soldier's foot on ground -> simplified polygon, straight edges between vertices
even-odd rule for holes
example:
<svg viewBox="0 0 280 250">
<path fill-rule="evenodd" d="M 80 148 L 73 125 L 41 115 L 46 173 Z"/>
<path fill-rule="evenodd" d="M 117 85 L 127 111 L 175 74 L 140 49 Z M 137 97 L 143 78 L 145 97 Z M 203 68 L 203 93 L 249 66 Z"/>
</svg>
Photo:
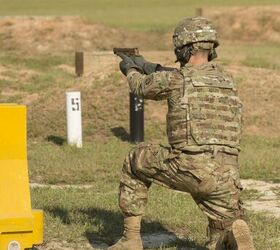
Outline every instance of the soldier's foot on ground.
<svg viewBox="0 0 280 250">
<path fill-rule="evenodd" d="M 117 243 L 106 249 L 109 250 L 143 250 L 143 247 L 141 237 L 133 239 L 127 239 L 124 237 L 122 237 Z"/>
<path fill-rule="evenodd" d="M 252 237 L 250 231 L 250 230 L 247 224 L 244 220 L 239 219 L 235 221 L 234 221 L 232 225 L 232 233 L 234 241 L 235 241 L 236 247 L 237 250 L 255 250 L 255 249 Z"/>
</svg>

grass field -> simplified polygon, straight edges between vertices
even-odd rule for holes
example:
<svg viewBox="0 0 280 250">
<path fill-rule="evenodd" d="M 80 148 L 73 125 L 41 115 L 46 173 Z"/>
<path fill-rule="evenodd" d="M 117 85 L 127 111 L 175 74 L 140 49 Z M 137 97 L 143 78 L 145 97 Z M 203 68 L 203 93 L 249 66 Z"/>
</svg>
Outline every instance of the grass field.
<svg viewBox="0 0 280 250">
<path fill-rule="evenodd" d="M 196 7 L 202 7 L 206 8 L 210 7 L 233 6 L 271 5 L 279 5 L 279 0 L 231 0 L 227 1 L 219 0 L 214 0 L 210 1 L 204 0 L 199 1 L 191 0 L 143 0 L 139 1 L 123 0 L 112 1 L 110 0 L 53 0 L 44 1 L 28 0 L 23 1 L 19 0 L 13 0 L 9 1 L 1 0 L 0 3 L 1 4 L 0 15 L 53 15 L 57 16 L 66 15 L 76 15 L 81 16 L 90 21 L 103 23 L 111 26 L 127 28 L 136 30 L 153 31 L 165 31 L 174 27 L 174 23 L 177 23 L 179 19 L 189 15 L 194 15 Z"/>
<path fill-rule="evenodd" d="M 95 171 L 103 173 L 106 178 L 116 178 L 108 173 L 113 164 L 118 170 L 126 153 L 131 146 L 126 140 L 128 136 L 128 103 L 127 99 L 128 91 L 123 77 L 117 72 L 110 73 L 103 79 L 90 80 L 86 85 L 80 84 L 79 89 L 82 90 L 84 115 L 84 134 L 85 146 L 83 150 L 79 150 L 66 146 L 64 95 L 65 90 L 76 88 L 77 83 L 73 77 L 73 73 L 67 72 L 59 65 L 67 65 L 73 68 L 71 54 L 47 56 L 27 56 L 11 53 L 0 56 L 1 65 L 6 68 L 2 73 L 4 79 L 0 80 L 1 91 L 0 96 L 2 102 L 27 102 L 32 101 L 29 107 L 29 151 L 31 178 L 34 181 L 52 183 L 74 183 L 95 182 Z M 279 137 L 277 133 L 271 138 L 267 138 L 263 135 L 246 134 L 242 143 L 243 152 L 241 156 L 241 172 L 243 178 L 253 178 L 279 181 L 279 150 L 280 146 Z M 279 47 L 267 47 L 263 45 L 251 48 L 246 45 L 239 45 L 238 49 L 239 53 L 234 53 L 231 46 L 226 46 L 219 52 L 224 56 L 219 60 L 226 65 L 235 64 L 243 65 L 252 50 L 255 57 L 268 60 L 274 66 L 268 68 L 266 64 L 258 65 L 251 63 L 251 67 L 261 67 L 268 70 L 279 70 L 279 61 L 275 59 L 274 54 L 278 53 Z M 148 108 L 147 113 L 145 133 L 147 141 L 166 143 L 164 119 L 154 120 Z M 258 122 L 260 127 L 266 121 L 268 129 L 275 127 L 273 113 L 269 110 L 267 118 L 247 113 L 245 127 Z M 243 74 L 236 79 L 242 83 L 242 88 L 247 89 Z M 153 110 L 153 102 L 148 102 Z M 107 93 L 114 93 L 113 97 Z M 244 96 L 245 102 L 249 98 Z M 115 157 L 108 157 L 111 153 Z M 166 105 L 161 103 L 160 108 Z M 266 91 L 261 91 L 264 96 Z M 67 168 L 64 162 L 68 162 Z M 260 100 L 264 98 L 260 96 Z"/>
<path fill-rule="evenodd" d="M 28 105 L 28 152 L 30 180 L 39 184 L 70 185 L 90 185 L 86 188 L 61 188 L 41 187 L 32 189 L 32 207 L 45 209 L 45 246 L 39 248 L 44 250 L 73 249 L 83 250 L 92 249 L 101 242 L 111 244 L 120 236 L 122 229 L 122 217 L 117 204 L 118 183 L 123 160 L 127 153 L 134 145 L 129 142 L 128 91 L 126 80 L 118 71 L 118 59 L 111 55 L 95 55 L 88 53 L 86 59 L 86 75 L 80 79 L 75 79 L 73 52 L 59 51 L 40 54 L 30 51 L 11 50 L 0 52 L 0 102 L 14 102 Z M 222 41 L 222 45 L 218 50 L 220 62 L 234 75 L 239 87 L 244 106 L 245 121 L 240 162 L 242 178 L 270 181 L 280 184 L 280 135 L 279 94 L 280 62 L 277 56 L 280 52 L 279 43 L 254 43 Z M 253 0 L 235 1 L 153 0 L 134 1 L 126 0 L 60 0 L 56 1 L 16 0 L 6 1 L 0 0 L 0 15 L 79 15 L 91 22 L 100 22 L 111 26 L 144 31 L 165 31 L 170 29 L 181 17 L 194 14 L 197 7 L 271 5 L 277 5 L 280 1 L 272 0 L 263 1 Z M 143 233 L 166 232 L 175 235 L 176 240 L 168 246 L 159 246 L 154 249 L 184 249 L 189 246 L 201 250 L 206 240 L 205 228 L 208 223 L 189 195 L 171 191 L 154 185 L 149 195 L 149 202 L 143 223 Z M 84 145 L 82 150 L 66 145 L 65 104 L 65 94 L 66 90 L 80 90 L 82 94 L 83 130 Z M 248 214 L 257 250 L 278 250 L 280 245 L 280 220 L 264 213 L 255 213 L 249 210 Z M 165 103 L 148 101 L 145 105 L 145 141 L 166 144 L 165 125 Z M 149 59 L 161 62 L 165 65 L 174 65 L 174 55 L 166 51 L 157 52 L 143 51 L 144 55 Z M 258 200 L 262 194 L 253 190 L 247 190 L 241 195 L 245 201 Z M 0 36 L 0 46 L 2 41 L 6 36 Z M 50 245 L 54 242 L 59 245 Z"/>
<path fill-rule="evenodd" d="M 115 181 L 109 183 L 100 178 L 94 184 L 93 188 L 84 190 L 68 189 L 64 190 L 38 189 L 33 189 L 33 205 L 44 209 L 46 216 L 46 241 L 58 240 L 67 242 L 75 249 L 89 249 L 81 247 L 85 241 L 89 241 L 93 246 L 100 242 L 111 244 L 120 237 L 122 230 L 122 218 L 117 205 L 117 189 L 118 183 Z M 167 247 L 157 248 L 155 249 L 182 249 L 179 247 L 195 247 L 195 249 L 204 249 L 203 246 L 206 240 L 206 236 L 205 232 L 207 224 L 206 219 L 198 209 L 190 196 L 180 193 L 176 193 L 158 186 L 153 186 L 149 195 L 150 199 L 142 225 L 142 233 L 168 232 L 178 235 L 178 239 Z M 249 213 L 250 224 L 254 235 L 257 249 L 275 250 L 279 249 L 280 220 L 273 219 L 262 214 L 257 214 Z M 102 192 L 96 191 L 102 189 Z M 176 213 L 173 212 L 176 207 Z"/>
<path fill-rule="evenodd" d="M 64 189 L 36 188 L 32 190 L 33 207 L 42 208 L 45 212 L 45 235 L 46 243 L 56 241 L 73 249 L 90 249 L 90 244 L 95 247 L 100 241 L 110 245 L 121 233 L 121 215 L 118 209 L 117 198 L 118 182 L 123 159 L 133 145 L 128 142 L 128 104 L 127 100 L 128 92 L 125 80 L 117 71 L 117 61 L 105 59 L 89 65 L 97 72 L 99 68 L 107 64 L 109 68 L 107 74 L 88 77 L 78 80 L 74 78 L 73 59 L 71 54 L 67 53 L 52 55 L 29 55 L 10 52 L 1 54 L 0 59 L 2 70 L 0 83 L 1 89 L 0 97 L 2 102 L 24 102 L 28 104 L 29 112 L 28 116 L 29 140 L 28 145 L 30 174 L 31 182 L 55 184 L 91 184 L 91 189 Z M 205 232 L 206 220 L 189 196 L 173 192 L 160 187 L 152 187 L 150 196 L 150 200 L 143 224 L 143 233 L 168 232 L 177 236 L 177 240 L 164 249 L 177 249 L 181 247 L 192 246 L 202 250 L 206 239 Z M 246 132 L 242 142 L 241 177 L 279 182 L 280 139 L 276 132 L 269 137 L 265 134 L 256 135 Z M 260 45 L 253 47 L 246 45 L 238 45 L 238 53 L 234 52 L 232 45 L 226 45 L 220 49 L 221 56 L 220 62 L 230 69 L 232 64 L 236 67 L 247 67 L 263 72 L 279 72 L 279 61 L 274 59 L 279 47 Z M 84 146 L 81 150 L 66 145 L 64 94 L 66 89 L 78 89 L 82 91 L 83 104 Z M 249 212 L 250 222 L 258 249 L 278 249 L 279 243 L 280 220 Z M 152 110 L 154 106 L 163 111 L 164 103 L 157 104 L 147 101 L 145 134 L 147 141 L 166 143 L 164 118 L 154 119 Z M 246 127 L 253 125 L 261 126 L 265 121 L 270 132 L 275 125 L 272 108 L 266 117 L 259 116 L 257 120 L 253 114 L 247 113 Z M 247 66 L 246 61 L 253 50 L 254 57 L 268 60 L 274 66 L 260 65 L 254 62 Z M 251 85 L 247 86 L 246 71 L 240 73 L 237 78 L 246 94 Z M 262 100 L 266 94 L 265 82 L 269 80 L 266 75 L 260 85 L 259 99 Z M 244 200 L 258 199 L 258 193 L 244 192 Z M 246 110 L 251 104 L 251 100 L 244 96 Z M 153 59 L 159 53 L 150 55 Z"/>
</svg>

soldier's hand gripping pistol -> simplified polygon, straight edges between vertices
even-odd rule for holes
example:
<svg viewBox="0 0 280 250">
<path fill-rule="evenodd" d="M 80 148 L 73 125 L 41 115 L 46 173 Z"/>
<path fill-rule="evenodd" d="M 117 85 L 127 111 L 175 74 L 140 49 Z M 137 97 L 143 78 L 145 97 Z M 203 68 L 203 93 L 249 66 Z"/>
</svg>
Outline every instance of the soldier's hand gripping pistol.
<svg viewBox="0 0 280 250">
<path fill-rule="evenodd" d="M 162 71 L 172 71 L 176 69 L 174 68 L 168 67 L 164 67 L 157 63 L 153 63 L 145 60 L 143 56 L 139 55 L 139 51 L 138 48 L 114 48 L 113 51 L 116 55 L 120 56 L 123 60 L 120 64 L 120 68 L 122 72 L 126 75 L 126 74 L 129 69 L 134 68 L 140 72 L 148 75 L 155 72 Z M 124 68 L 128 68 L 127 70 Z"/>
<path fill-rule="evenodd" d="M 125 75 L 127 75 L 129 70 L 134 69 L 140 72 L 140 73 L 144 73 L 142 68 L 135 63 L 133 59 L 134 56 L 138 55 L 139 51 L 138 52 L 138 48 L 114 48 L 113 50 L 114 54 L 115 54 L 122 58 L 122 60 L 119 65 L 121 72 Z"/>
</svg>

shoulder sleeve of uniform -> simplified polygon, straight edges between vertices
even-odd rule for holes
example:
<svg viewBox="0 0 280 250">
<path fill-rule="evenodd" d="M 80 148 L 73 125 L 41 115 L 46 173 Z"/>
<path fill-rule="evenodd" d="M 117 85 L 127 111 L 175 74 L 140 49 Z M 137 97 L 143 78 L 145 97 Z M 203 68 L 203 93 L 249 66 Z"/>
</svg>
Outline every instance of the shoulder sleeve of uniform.
<svg viewBox="0 0 280 250">
<path fill-rule="evenodd" d="M 182 86 L 183 79 L 183 75 L 179 71 L 175 70 L 176 71 L 168 71 L 156 72 L 149 75 L 142 75 L 141 73 L 134 71 L 128 74 L 127 78 L 131 91 L 136 94 L 141 95 L 146 99 L 159 100 L 168 98 L 173 90 Z"/>
</svg>

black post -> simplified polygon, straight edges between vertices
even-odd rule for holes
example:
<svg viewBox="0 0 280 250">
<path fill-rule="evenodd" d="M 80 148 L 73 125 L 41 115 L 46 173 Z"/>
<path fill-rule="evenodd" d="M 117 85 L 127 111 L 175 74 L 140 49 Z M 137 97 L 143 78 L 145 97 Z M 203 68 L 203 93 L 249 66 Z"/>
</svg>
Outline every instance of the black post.
<svg viewBox="0 0 280 250">
<path fill-rule="evenodd" d="M 203 16 L 203 9 L 201 8 L 197 8 L 196 11 L 196 16 Z"/>
<path fill-rule="evenodd" d="M 76 52 L 75 55 L 75 64 L 76 74 L 79 78 L 80 77 L 83 75 L 84 71 L 84 56 L 83 52 Z"/>
<path fill-rule="evenodd" d="M 136 143 L 139 142 L 143 142 L 144 140 L 144 99 L 132 93 L 130 93 L 130 137 L 131 141 Z"/>
</svg>

